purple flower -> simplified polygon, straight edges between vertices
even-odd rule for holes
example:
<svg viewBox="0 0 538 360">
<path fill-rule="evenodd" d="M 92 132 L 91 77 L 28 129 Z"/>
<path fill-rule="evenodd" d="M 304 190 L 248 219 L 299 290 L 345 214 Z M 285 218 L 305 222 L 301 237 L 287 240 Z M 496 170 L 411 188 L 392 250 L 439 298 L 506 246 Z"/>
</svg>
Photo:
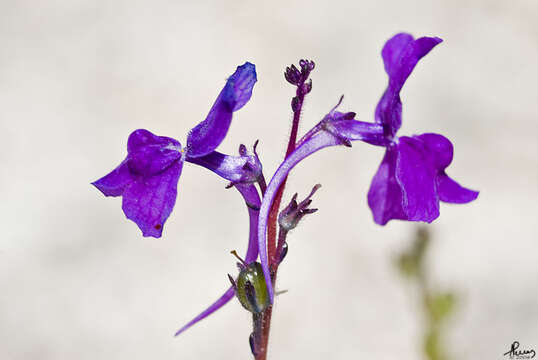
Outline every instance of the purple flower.
<svg viewBox="0 0 538 360">
<path fill-rule="evenodd" d="M 237 68 L 234 74 L 230 76 L 204 121 L 199 124 L 189 132 L 186 148 L 182 148 L 180 143 L 175 139 L 155 135 L 144 129 L 135 130 L 129 137 L 127 147 L 127 157 L 117 168 L 92 184 L 106 196 L 123 196 L 122 208 L 127 218 L 135 222 L 141 230 L 144 236 L 160 237 L 165 223 L 174 206 L 177 194 L 177 185 L 184 161 L 194 163 L 205 167 L 236 184 L 245 184 L 254 182 L 261 173 L 261 165 L 257 156 L 248 155 L 244 146 L 240 146 L 239 156 L 229 156 L 214 151 L 224 139 L 230 126 L 233 113 L 243 107 L 251 97 L 256 78 L 255 66 L 248 62 Z"/>
<path fill-rule="evenodd" d="M 402 106 L 399 94 L 402 87 L 418 61 L 443 40 L 432 37 L 424 37 L 414 40 L 410 34 L 401 33 L 388 40 L 382 51 L 385 69 L 389 77 L 388 86 L 377 106 L 375 114 L 375 121 L 383 126 L 385 137 L 388 141 L 385 155 L 378 170 L 373 179 L 368 194 L 368 201 L 376 223 L 384 225 L 392 219 L 432 222 L 439 216 L 439 201 L 454 203 L 467 203 L 477 198 L 478 192 L 464 188 L 448 176 L 445 171 L 452 161 L 453 155 L 453 147 L 449 140 L 442 135 L 429 133 L 410 137 L 395 137 L 401 125 Z"/>
</svg>

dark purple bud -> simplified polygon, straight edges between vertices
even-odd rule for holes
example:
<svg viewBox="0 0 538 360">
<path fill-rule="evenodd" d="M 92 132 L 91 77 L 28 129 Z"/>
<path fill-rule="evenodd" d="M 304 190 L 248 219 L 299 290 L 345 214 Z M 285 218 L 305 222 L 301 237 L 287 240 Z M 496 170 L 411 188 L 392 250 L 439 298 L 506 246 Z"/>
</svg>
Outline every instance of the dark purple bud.
<svg viewBox="0 0 538 360">
<path fill-rule="evenodd" d="M 284 74 L 287 81 L 293 85 L 301 86 L 302 84 L 306 82 L 310 75 L 310 72 L 314 69 L 315 65 L 313 61 L 306 60 L 302 58 L 299 62 L 300 70 L 294 65 L 287 67 Z M 304 93 L 307 93 L 310 91 L 312 86 L 311 87 L 311 83 L 308 88 L 309 90 Z M 303 92 L 307 89 L 302 89 Z"/>
<path fill-rule="evenodd" d="M 299 82 L 300 78 L 300 74 L 294 71 L 289 67 L 288 66 L 285 73 L 285 77 L 288 82 L 293 85 L 297 85 Z"/>
<path fill-rule="evenodd" d="M 301 75 L 300 71 L 294 66 L 296 65 L 290 65 L 292 66 L 286 68 L 285 77 L 288 82 L 294 85 L 296 85 L 300 83 Z"/>
<path fill-rule="evenodd" d="M 322 185 L 318 184 L 313 187 L 311 192 L 304 200 L 299 203 L 296 202 L 297 197 L 297 193 L 293 196 L 288 206 L 282 210 L 279 215 L 278 220 L 280 227 L 287 231 L 289 231 L 295 228 L 299 222 L 305 215 L 313 213 L 317 211 L 317 209 L 309 209 L 308 207 L 312 202 L 311 198 L 314 194 Z"/>
<path fill-rule="evenodd" d="M 310 73 L 314 68 L 314 64 L 312 61 L 301 59 L 299 65 L 300 63 L 301 71 L 301 82 L 305 82 L 308 78 L 310 74 Z"/>
<path fill-rule="evenodd" d="M 290 84 L 294 85 L 294 79 L 292 75 L 289 70 L 289 66 L 284 73 L 285 78 Z"/>
</svg>

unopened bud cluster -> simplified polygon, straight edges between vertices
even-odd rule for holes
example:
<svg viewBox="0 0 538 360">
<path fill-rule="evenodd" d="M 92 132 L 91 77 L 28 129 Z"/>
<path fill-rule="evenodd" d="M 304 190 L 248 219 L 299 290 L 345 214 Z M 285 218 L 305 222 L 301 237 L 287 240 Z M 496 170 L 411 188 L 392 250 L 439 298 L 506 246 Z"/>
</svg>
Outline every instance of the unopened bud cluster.
<svg viewBox="0 0 538 360">
<path fill-rule="evenodd" d="M 311 198 L 314 194 L 322 185 L 318 184 L 313 187 L 311 192 L 304 200 L 299 203 L 298 204 L 296 200 L 298 195 L 299 194 L 295 193 L 290 202 L 281 212 L 278 218 L 278 222 L 281 228 L 286 231 L 290 231 L 296 227 L 301 219 L 306 215 L 316 212 L 319 209 L 313 208 L 308 208 L 312 202 Z"/>
</svg>

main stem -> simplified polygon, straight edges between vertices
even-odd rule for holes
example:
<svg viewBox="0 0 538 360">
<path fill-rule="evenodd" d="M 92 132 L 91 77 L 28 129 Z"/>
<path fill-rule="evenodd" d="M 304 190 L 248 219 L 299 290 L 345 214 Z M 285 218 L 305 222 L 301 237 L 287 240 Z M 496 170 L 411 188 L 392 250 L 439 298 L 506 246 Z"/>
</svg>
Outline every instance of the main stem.
<svg viewBox="0 0 538 360">
<path fill-rule="evenodd" d="M 271 273 L 271 279 L 274 287 L 276 282 L 278 268 L 279 254 L 276 254 L 277 248 L 277 223 L 280 206 L 287 178 L 282 183 L 276 195 L 268 217 L 268 234 L 267 238 L 268 256 L 269 265 Z M 261 333 L 261 338 L 258 353 L 254 355 L 256 360 L 266 360 L 272 313 L 272 304 L 263 312 L 261 321 L 254 322 L 254 334 Z M 285 158 L 289 156 L 295 149 L 296 145 L 300 118 L 302 106 L 306 94 L 302 86 L 298 86 L 296 94 L 298 105 L 293 113 L 293 120 Z M 285 241 L 285 236 L 282 240 Z"/>
</svg>

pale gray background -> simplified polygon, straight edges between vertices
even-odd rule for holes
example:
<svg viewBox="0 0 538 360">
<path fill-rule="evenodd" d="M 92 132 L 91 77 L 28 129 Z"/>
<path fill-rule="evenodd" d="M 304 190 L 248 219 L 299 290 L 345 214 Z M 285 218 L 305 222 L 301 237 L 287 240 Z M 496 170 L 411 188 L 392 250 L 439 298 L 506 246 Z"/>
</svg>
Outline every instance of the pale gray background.
<svg viewBox="0 0 538 360">
<path fill-rule="evenodd" d="M 259 80 L 250 103 L 238 113 L 220 151 L 235 152 L 239 143 L 252 144 L 258 137 L 266 174 L 272 173 L 283 156 L 291 116 L 289 104 L 293 89 L 282 77 L 284 67 L 304 57 L 316 60 L 313 91 L 306 102 L 302 131 L 313 125 L 345 94 L 344 110 L 356 110 L 360 119 L 369 121 L 387 81 L 379 54 L 385 40 L 398 31 L 439 36 L 446 40 L 421 62 L 403 90 L 404 124 L 399 134 L 439 132 L 451 139 L 457 152 L 448 173 L 467 186 L 481 190 L 479 200 L 467 206 L 442 205 L 441 216 L 431 227 L 436 239 L 431 256 L 431 275 L 444 287 L 459 290 L 461 305 L 450 326 L 450 349 L 457 359 L 500 359 L 515 338 L 527 347 L 538 348 L 537 217 L 538 159 L 536 101 L 538 40 L 537 1 L 266 1 L 95 1 L 91 0 L 0 1 L 0 222 L 0 359 L 248 359 L 249 316 L 235 301 L 179 338 L 172 338 L 174 332 L 227 288 L 226 273 L 236 273 L 230 249 L 245 252 L 248 220 L 242 201 L 234 190 L 224 191 L 225 182 L 204 169 L 186 163 L 180 180 L 178 202 L 166 225 L 163 239 L 142 238 L 138 228 L 121 214 L 121 199 L 104 198 L 90 183 L 116 166 L 125 157 L 127 136 L 138 127 L 185 141 L 188 130 L 204 118 L 227 77 L 246 59 L 256 64 Z M 374 224 L 365 197 L 384 150 L 359 143 L 351 149 L 329 149 L 304 162 L 293 174 L 288 189 L 303 194 L 316 182 L 324 184 L 314 200 L 321 210 L 290 236 L 290 253 L 280 272 L 278 288 L 290 291 L 278 299 L 272 328 L 271 359 L 419 359 L 421 323 L 412 287 L 403 283 L 391 264 L 394 256 L 410 243 L 415 224 L 394 222 L 383 228 Z"/>
</svg>

